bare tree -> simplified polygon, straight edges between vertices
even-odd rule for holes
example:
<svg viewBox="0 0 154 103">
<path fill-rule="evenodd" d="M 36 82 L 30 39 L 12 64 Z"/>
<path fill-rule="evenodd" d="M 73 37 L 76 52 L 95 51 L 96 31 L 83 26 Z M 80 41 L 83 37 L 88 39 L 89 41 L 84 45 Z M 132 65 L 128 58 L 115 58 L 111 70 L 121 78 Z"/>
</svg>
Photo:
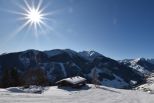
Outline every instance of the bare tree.
<svg viewBox="0 0 154 103">
<path fill-rule="evenodd" d="M 96 88 L 100 87 L 99 86 L 98 87 L 99 83 L 97 72 L 95 67 L 92 73 L 92 81 Z"/>
</svg>

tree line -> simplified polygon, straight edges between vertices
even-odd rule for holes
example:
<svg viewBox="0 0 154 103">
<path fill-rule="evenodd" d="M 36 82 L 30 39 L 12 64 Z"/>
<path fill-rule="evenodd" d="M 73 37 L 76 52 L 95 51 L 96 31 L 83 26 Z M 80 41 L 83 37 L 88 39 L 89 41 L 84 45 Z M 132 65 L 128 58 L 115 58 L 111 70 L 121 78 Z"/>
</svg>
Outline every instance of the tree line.
<svg viewBox="0 0 154 103">
<path fill-rule="evenodd" d="M 28 69 L 24 72 L 19 71 L 19 69 L 18 69 L 14 67 L 15 68 L 7 68 L 3 70 L 0 82 L 0 87 L 3 88 L 11 87 L 20 86 L 38 85 L 46 85 L 48 84 L 48 80 L 46 75 L 44 71 L 40 68 L 34 67 L 36 68 L 30 68 Z"/>
</svg>

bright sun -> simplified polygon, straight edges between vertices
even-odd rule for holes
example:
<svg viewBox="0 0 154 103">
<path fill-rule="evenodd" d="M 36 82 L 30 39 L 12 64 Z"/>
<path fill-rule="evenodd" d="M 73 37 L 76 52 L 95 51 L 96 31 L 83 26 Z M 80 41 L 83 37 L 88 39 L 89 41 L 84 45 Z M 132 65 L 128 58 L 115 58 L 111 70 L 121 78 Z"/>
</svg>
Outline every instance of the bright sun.
<svg viewBox="0 0 154 103">
<path fill-rule="evenodd" d="M 27 26 L 29 23 L 29 26 L 33 26 L 36 32 L 37 30 L 37 28 L 43 25 L 45 25 L 44 18 L 45 20 L 46 13 L 43 13 L 43 9 L 41 9 L 42 0 L 38 2 L 37 6 L 35 6 L 33 2 L 32 4 L 34 5 L 32 5 L 31 6 L 27 0 L 24 0 L 25 4 L 26 4 L 26 8 L 24 8 L 25 12 L 24 14 L 24 18 L 26 21 Z"/>
<path fill-rule="evenodd" d="M 38 23 L 42 22 L 43 17 L 41 13 L 41 12 L 36 9 L 32 8 L 34 9 L 30 9 L 32 10 L 28 11 L 27 16 L 26 18 L 32 23 Z"/>
<path fill-rule="evenodd" d="M 42 32 L 48 29 L 48 30 L 52 30 L 52 27 L 47 24 L 48 22 L 46 21 L 50 20 L 48 21 L 52 20 L 46 17 L 49 16 L 53 15 L 53 12 L 47 12 L 43 11 L 47 8 L 47 4 L 46 6 L 44 5 L 43 7 L 42 3 L 43 5 L 43 0 L 22 0 L 24 1 L 24 5 L 17 4 L 19 5 L 16 5 L 20 7 L 22 11 L 20 12 L 13 11 L 13 13 L 15 13 L 21 15 L 22 15 L 21 20 L 23 20 L 25 23 L 18 28 L 17 32 L 19 32 L 25 28 L 27 27 L 29 31 L 29 29 L 30 29 L 34 31 L 35 36 L 38 36 L 38 31 Z"/>
</svg>

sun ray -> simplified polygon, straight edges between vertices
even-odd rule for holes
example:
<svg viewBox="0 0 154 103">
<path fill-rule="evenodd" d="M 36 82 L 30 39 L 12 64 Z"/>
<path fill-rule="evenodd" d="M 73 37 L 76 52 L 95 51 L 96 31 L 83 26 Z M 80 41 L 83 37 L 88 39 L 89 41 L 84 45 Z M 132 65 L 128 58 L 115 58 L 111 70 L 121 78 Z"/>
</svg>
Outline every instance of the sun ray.
<svg viewBox="0 0 154 103">
<path fill-rule="evenodd" d="M 26 7 L 25 6 L 20 4 L 21 3 L 15 2 L 15 5 L 18 7 L 22 10 L 23 10 L 27 12 L 28 11 Z"/>
<path fill-rule="evenodd" d="M 50 26 L 43 22 L 40 22 L 41 24 L 47 28 L 52 31 L 53 30 Z"/>
<path fill-rule="evenodd" d="M 40 5 L 39 11 L 42 12 L 48 8 L 50 4 L 51 3 L 47 3 L 45 6 L 44 4 L 42 8 Z M 42 2 L 42 4 L 43 4 L 43 3 Z"/>
<path fill-rule="evenodd" d="M 29 25 L 30 21 L 26 21 L 23 25 L 22 24 L 20 28 L 19 28 L 13 33 L 12 34 L 13 37 L 20 32 L 27 26 Z"/>
<path fill-rule="evenodd" d="M 43 0 L 39 0 L 38 4 L 36 8 L 37 11 L 39 11 L 43 2 Z"/>
<path fill-rule="evenodd" d="M 32 8 L 27 1 L 28 0 L 24 0 L 24 2 L 27 8 L 26 11 L 31 11 L 31 7 Z"/>
<path fill-rule="evenodd" d="M 4 47 L 5 45 L 6 44 L 13 38 L 20 32 L 27 26 L 29 25 L 30 21 L 28 21 L 26 22 L 22 25 L 16 30 L 12 33 L 11 33 L 9 37 L 8 35 L 8 37 L 3 44 Z"/>
<path fill-rule="evenodd" d="M 26 22 L 18 28 L 15 33 L 12 34 L 16 34 L 18 33 L 24 29 L 26 29 L 30 32 L 36 37 L 40 36 L 38 35 L 44 33 L 48 33 L 49 31 L 53 31 L 54 29 L 49 24 L 48 26 L 49 22 L 53 22 L 54 24 L 55 20 L 53 20 L 52 16 L 56 14 L 59 11 L 55 10 L 57 11 L 51 11 L 47 12 L 46 10 L 50 3 L 43 4 L 43 0 L 24 0 L 21 2 L 15 3 L 20 9 L 20 11 L 7 11 L 12 13 L 15 14 L 20 15 L 17 20 L 19 20 L 23 22 Z"/>
<path fill-rule="evenodd" d="M 43 11 L 40 11 L 41 6 L 42 4 L 42 0 L 39 0 L 37 4 L 37 5 L 36 7 L 34 1 L 35 0 L 31 1 L 31 6 L 27 0 L 24 0 L 24 1 L 26 8 L 25 8 L 21 6 L 19 7 L 24 8 L 25 13 L 22 13 L 18 12 L 20 13 L 16 12 L 16 14 L 24 15 L 23 16 L 21 19 L 21 20 L 25 20 L 29 21 L 29 25 L 28 28 L 32 27 L 33 29 L 34 27 L 34 34 L 37 35 L 38 27 L 40 27 L 41 23 L 39 22 L 45 22 L 43 21 L 45 16 L 43 15 Z"/>
<path fill-rule="evenodd" d="M 19 15 L 26 16 L 26 14 L 21 12 L 9 10 L 5 10 L 5 12 L 6 12 Z"/>
</svg>

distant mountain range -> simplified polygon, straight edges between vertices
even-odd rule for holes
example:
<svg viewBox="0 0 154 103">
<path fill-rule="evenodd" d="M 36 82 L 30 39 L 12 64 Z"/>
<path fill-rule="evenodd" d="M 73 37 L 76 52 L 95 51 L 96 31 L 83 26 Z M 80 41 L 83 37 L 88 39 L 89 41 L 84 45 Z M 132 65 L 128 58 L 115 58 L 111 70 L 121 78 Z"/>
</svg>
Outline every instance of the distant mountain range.
<svg viewBox="0 0 154 103">
<path fill-rule="evenodd" d="M 128 59 L 117 61 L 107 57 L 97 52 L 93 51 L 86 51 L 78 52 L 68 49 L 54 49 L 56 50 L 44 51 L 32 50 L 28 50 L 20 52 L 4 54 L 0 55 L 0 87 L 18 86 L 23 85 L 55 85 L 55 82 L 61 79 L 68 77 L 76 76 L 78 75 L 86 78 L 88 83 L 93 83 L 94 74 L 96 75 L 99 83 L 100 84 L 112 87 L 119 88 L 128 88 L 141 84 L 145 82 L 145 78 L 154 70 L 154 59 L 146 59 L 142 58 L 136 59 Z"/>
</svg>

